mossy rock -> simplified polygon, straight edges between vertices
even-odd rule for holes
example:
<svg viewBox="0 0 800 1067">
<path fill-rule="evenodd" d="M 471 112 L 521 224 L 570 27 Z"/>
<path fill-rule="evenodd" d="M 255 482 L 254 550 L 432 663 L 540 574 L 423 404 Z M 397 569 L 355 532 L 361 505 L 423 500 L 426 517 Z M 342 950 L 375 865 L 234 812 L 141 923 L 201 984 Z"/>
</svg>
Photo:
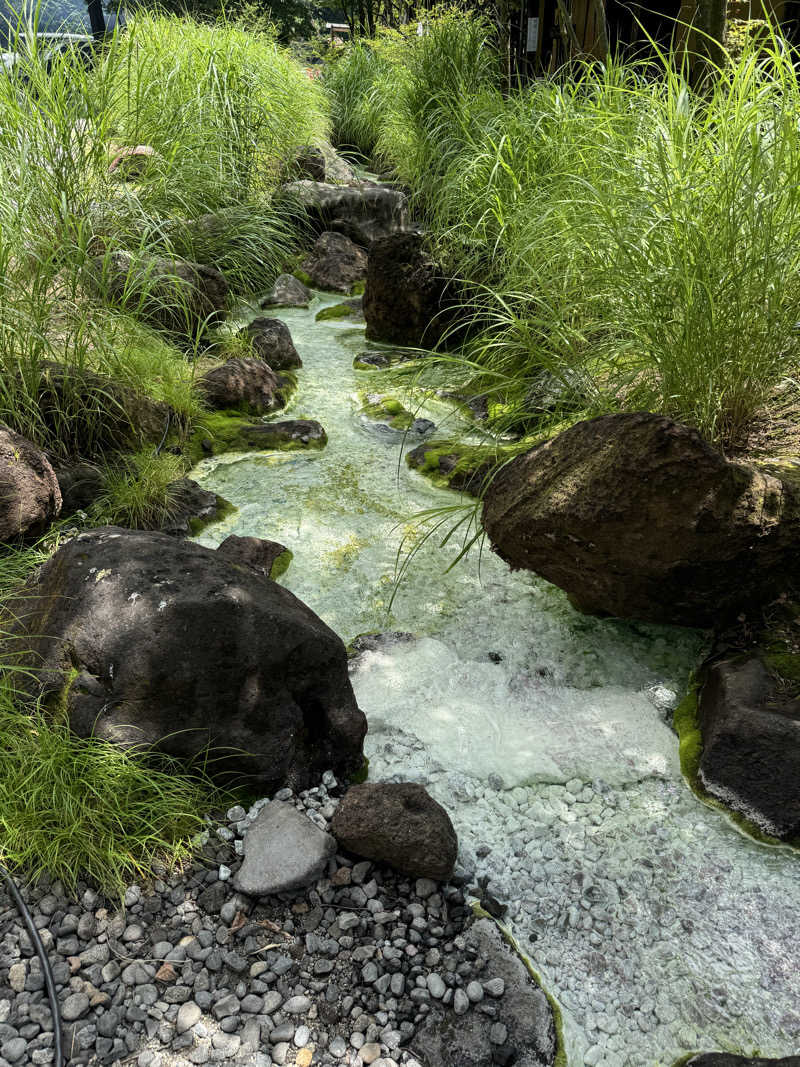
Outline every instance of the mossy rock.
<svg viewBox="0 0 800 1067">
<path fill-rule="evenodd" d="M 361 394 L 362 403 L 361 414 L 378 422 L 385 423 L 393 429 L 403 431 L 410 429 L 415 421 L 414 416 L 394 397 L 370 393 Z"/>
<path fill-rule="evenodd" d="M 338 320 L 349 319 L 355 322 L 363 322 L 363 314 L 360 300 L 348 300 L 341 303 L 329 306 L 322 309 L 315 315 L 315 321 L 320 322 L 330 320 Z"/>
<path fill-rule="evenodd" d="M 188 453 L 194 464 L 209 456 L 233 452 L 280 451 L 321 448 L 327 443 L 327 436 L 321 425 L 313 420 L 292 420 L 272 422 L 221 413 L 210 413 L 204 416 L 188 442 Z"/>
<path fill-rule="evenodd" d="M 414 349 L 392 348 L 387 347 L 366 349 L 357 355 L 353 361 L 353 368 L 357 370 L 373 371 L 384 369 L 397 364 L 415 362 L 425 357 L 426 353 Z"/>
<path fill-rule="evenodd" d="M 721 812 L 746 835 L 758 843 L 773 846 L 786 846 L 786 842 L 764 833 L 757 824 L 729 808 L 705 790 L 699 777 L 700 765 L 703 752 L 703 740 L 699 717 L 698 695 L 702 682 L 701 674 L 692 682 L 686 695 L 673 714 L 673 725 L 679 740 L 679 755 L 682 774 L 695 796 L 705 804 Z M 796 848 L 800 842 L 788 842 Z"/>
<path fill-rule="evenodd" d="M 480 496 L 493 470 L 504 458 L 496 447 L 467 446 L 457 441 L 442 441 L 422 444 L 409 452 L 406 457 L 407 464 L 427 477 L 438 486 L 463 491 L 475 496 Z"/>
</svg>

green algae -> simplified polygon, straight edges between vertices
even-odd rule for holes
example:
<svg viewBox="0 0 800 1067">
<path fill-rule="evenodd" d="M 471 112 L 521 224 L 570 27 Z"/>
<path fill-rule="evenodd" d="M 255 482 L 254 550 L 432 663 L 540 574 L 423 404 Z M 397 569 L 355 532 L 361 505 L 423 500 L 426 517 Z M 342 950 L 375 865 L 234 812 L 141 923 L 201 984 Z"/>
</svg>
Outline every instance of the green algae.
<svg viewBox="0 0 800 1067">
<path fill-rule="evenodd" d="M 293 553 L 290 549 L 286 548 L 281 554 L 277 556 L 272 565 L 269 576 L 272 580 L 277 581 L 288 569 L 293 559 Z"/>
<path fill-rule="evenodd" d="M 349 781 L 349 785 L 355 785 L 362 784 L 367 781 L 369 772 L 369 759 L 365 756 L 361 767 L 350 776 Z"/>
</svg>

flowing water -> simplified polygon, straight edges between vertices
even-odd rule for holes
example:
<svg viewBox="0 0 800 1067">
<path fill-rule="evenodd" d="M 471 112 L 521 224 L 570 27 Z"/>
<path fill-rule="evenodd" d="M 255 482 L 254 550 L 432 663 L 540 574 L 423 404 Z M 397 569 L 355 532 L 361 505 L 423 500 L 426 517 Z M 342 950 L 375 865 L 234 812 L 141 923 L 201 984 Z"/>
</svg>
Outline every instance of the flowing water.
<svg viewBox="0 0 800 1067">
<path fill-rule="evenodd" d="M 304 363 L 297 395 L 281 418 L 318 418 L 330 442 L 322 452 L 228 455 L 203 461 L 192 476 L 236 505 L 238 511 L 205 530 L 197 540 L 215 547 L 229 532 L 275 539 L 290 547 L 295 557 L 282 581 L 348 642 L 361 633 L 404 632 L 415 637 L 374 642 L 354 660 L 352 684 L 371 727 L 366 743 L 371 780 L 421 780 L 450 812 L 461 842 L 459 863 L 509 905 L 506 919 L 562 1010 L 570 1067 L 667 1065 L 691 1049 L 721 1049 L 776 1056 L 800 1051 L 800 885 L 796 855 L 756 845 L 692 796 L 680 776 L 676 738 L 664 721 L 664 711 L 682 689 L 701 648 L 695 632 L 592 619 L 574 613 L 561 592 L 528 574 L 512 574 L 491 552 L 476 545 L 451 572 L 446 569 L 456 549 L 424 541 L 392 602 L 399 543 L 420 544 L 420 512 L 465 502 L 407 468 L 400 453 L 422 438 L 381 428 L 360 413 L 359 391 L 385 392 L 384 371 L 352 369 L 353 357 L 365 348 L 363 330 L 340 321 L 314 322 L 315 312 L 337 299 L 322 295 L 307 309 L 277 312 L 289 326 Z M 418 413 L 452 432 L 463 418 L 439 401 L 429 401 Z"/>
</svg>

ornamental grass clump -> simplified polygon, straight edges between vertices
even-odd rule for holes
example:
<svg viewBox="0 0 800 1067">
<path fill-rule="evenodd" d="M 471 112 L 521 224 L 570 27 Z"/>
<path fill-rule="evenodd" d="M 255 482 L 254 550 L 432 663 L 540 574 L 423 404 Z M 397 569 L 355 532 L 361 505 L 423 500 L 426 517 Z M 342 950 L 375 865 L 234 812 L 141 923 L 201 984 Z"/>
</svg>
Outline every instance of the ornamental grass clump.
<svg viewBox="0 0 800 1067">
<path fill-rule="evenodd" d="M 205 816 L 231 799 L 210 781 L 202 764 L 191 770 L 144 746 L 125 749 L 95 737 L 81 738 L 70 732 L 64 697 L 47 708 L 31 700 L 26 688 L 27 657 L 4 655 L 0 661 L 0 863 L 34 883 L 42 876 L 61 881 L 68 891 L 74 891 L 79 880 L 86 879 L 111 896 L 119 895 L 132 880 L 148 876 L 155 860 L 171 868 L 190 860 L 207 825 Z M 57 530 L 37 545 L 0 555 L 0 620 L 4 603 L 19 593 L 21 582 L 57 548 L 60 536 Z M 4 623 L 0 621 L 0 644 Z"/>
<path fill-rule="evenodd" d="M 383 50 L 392 67 L 374 135 L 381 154 L 412 189 L 415 206 L 442 266 L 465 285 L 473 329 L 459 369 L 447 359 L 448 380 L 458 375 L 488 397 L 491 422 L 499 430 L 548 433 L 568 420 L 616 410 L 650 409 L 687 422 L 724 447 L 736 446 L 775 391 L 796 379 L 800 314 L 800 101 L 795 69 L 798 55 L 777 33 L 746 44 L 735 58 L 728 56 L 699 89 L 689 84 L 682 56 L 663 53 L 645 63 L 617 61 L 579 65 L 504 96 L 496 79 L 498 67 L 488 27 L 478 18 L 434 17 L 425 36 L 406 38 L 403 49 Z"/>
<path fill-rule="evenodd" d="M 301 222 L 271 197 L 298 145 L 316 140 L 327 131 L 325 94 L 267 32 L 250 32 L 233 23 L 202 24 L 168 15 L 137 12 L 126 33 L 112 37 L 90 63 L 73 49 L 46 58 L 37 40 L 22 28 L 17 42 L 20 60 L 0 88 L 0 419 L 57 455 L 95 459 L 141 443 L 135 431 L 139 397 L 167 403 L 175 415 L 173 430 L 184 431 L 201 407 L 190 360 L 208 339 L 204 316 L 168 302 L 181 300 L 181 287 L 165 278 L 163 265 L 178 256 L 222 270 L 234 295 L 268 288 L 296 244 Z M 135 289 L 114 301 L 123 311 L 106 308 L 102 280 L 122 255 L 130 258 Z M 62 388 L 42 410 L 42 380 L 59 364 Z M 160 319 L 187 322 L 186 336 L 174 337 L 147 327 Z M 123 147 L 145 144 L 152 151 L 109 168 Z"/>
</svg>

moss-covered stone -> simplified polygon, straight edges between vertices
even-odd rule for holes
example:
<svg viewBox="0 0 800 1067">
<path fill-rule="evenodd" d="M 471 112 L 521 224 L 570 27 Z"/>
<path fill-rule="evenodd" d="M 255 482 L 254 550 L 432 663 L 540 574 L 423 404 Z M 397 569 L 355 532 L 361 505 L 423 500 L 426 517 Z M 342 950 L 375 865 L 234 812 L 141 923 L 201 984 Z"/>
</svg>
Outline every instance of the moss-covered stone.
<svg viewBox="0 0 800 1067">
<path fill-rule="evenodd" d="M 365 393 L 361 395 L 362 403 L 361 413 L 371 419 L 389 425 L 392 429 L 404 431 L 410 429 L 414 422 L 414 416 L 394 397 L 371 393 Z"/>
<path fill-rule="evenodd" d="M 214 510 L 203 516 L 193 516 L 188 519 L 189 528 L 191 536 L 197 536 L 204 528 L 212 523 L 220 521 L 236 512 L 238 508 L 219 494 L 216 494 L 216 506 Z"/>
<path fill-rule="evenodd" d="M 698 702 L 698 694 L 702 684 L 702 671 L 697 678 L 693 680 L 687 694 L 676 709 L 673 716 L 673 725 L 679 740 L 679 755 L 682 774 L 695 796 L 705 804 L 725 814 L 745 835 L 762 844 L 774 846 L 787 844 L 774 837 L 766 834 L 753 822 L 737 812 L 733 811 L 705 790 L 699 776 L 700 764 L 703 751 L 703 741 L 699 717 Z M 796 847 L 800 843 L 790 842 L 791 847 Z"/>
<path fill-rule="evenodd" d="M 346 303 L 341 303 L 322 308 L 315 316 L 315 321 L 319 322 L 323 321 L 340 319 L 352 317 L 355 313 L 353 308 Z"/>
<path fill-rule="evenodd" d="M 189 455 L 193 464 L 210 455 L 220 455 L 228 452 L 283 451 L 323 447 L 328 440 L 324 430 L 318 423 L 308 420 L 290 420 L 278 422 L 265 422 L 261 420 L 215 412 L 204 415 L 201 422 L 195 429 L 187 445 Z"/>
<path fill-rule="evenodd" d="M 360 300 L 346 300 L 341 303 L 329 306 L 322 309 L 315 315 L 315 321 L 319 322 L 329 320 L 336 320 L 349 319 L 355 322 L 363 322 L 363 315 Z"/>
<path fill-rule="evenodd" d="M 492 446 L 470 446 L 454 440 L 423 443 L 406 454 L 406 463 L 427 477 L 438 486 L 463 491 L 475 496 L 481 495 L 494 469 L 516 451 Z"/>
</svg>

